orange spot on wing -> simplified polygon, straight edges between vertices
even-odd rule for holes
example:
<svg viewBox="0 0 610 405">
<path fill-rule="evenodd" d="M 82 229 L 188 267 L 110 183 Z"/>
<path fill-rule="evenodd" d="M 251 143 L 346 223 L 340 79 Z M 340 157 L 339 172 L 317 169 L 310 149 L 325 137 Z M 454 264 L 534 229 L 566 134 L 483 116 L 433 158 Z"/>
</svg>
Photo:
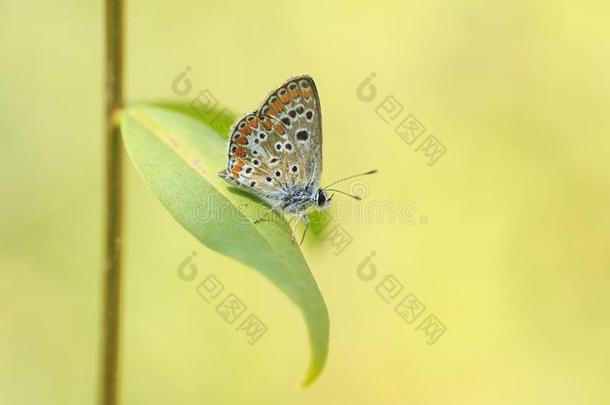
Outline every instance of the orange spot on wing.
<svg viewBox="0 0 610 405">
<path fill-rule="evenodd" d="M 261 121 L 263 126 L 268 132 L 271 128 L 271 121 L 267 118 L 265 118 Z"/>
<path fill-rule="evenodd" d="M 281 101 L 286 104 L 287 103 L 291 100 L 291 97 L 287 90 L 286 92 L 285 92 L 279 96 Z"/>
<path fill-rule="evenodd" d="M 244 161 L 242 160 L 238 160 L 234 165 L 231 170 L 231 174 L 234 176 L 238 176 L 237 175 L 241 170 L 243 166 Z"/>
<path fill-rule="evenodd" d="M 234 156 L 239 157 L 244 157 L 246 154 L 246 152 L 244 148 L 238 147 L 234 153 Z"/>
<path fill-rule="evenodd" d="M 265 107 L 267 108 L 263 111 L 264 115 L 271 116 L 271 117 L 275 117 L 277 114 L 276 112 L 271 105 L 272 104 L 269 104 Z"/>
<path fill-rule="evenodd" d="M 281 101 L 279 99 L 272 104 L 272 109 L 275 110 L 276 113 L 279 113 L 283 108 L 284 107 Z"/>
<path fill-rule="evenodd" d="M 284 126 L 281 124 L 277 124 L 275 125 L 275 129 L 280 135 L 284 135 L 286 131 L 285 130 Z"/>
<path fill-rule="evenodd" d="M 294 87 L 296 88 L 292 89 L 289 90 L 293 98 L 296 98 L 301 96 L 300 90 L 299 87 Z"/>
<path fill-rule="evenodd" d="M 256 118 L 254 118 L 254 119 L 250 121 L 250 127 L 252 128 L 256 128 L 258 126 L 259 122 L 260 121 Z"/>
<path fill-rule="evenodd" d="M 242 145 L 246 145 L 248 142 L 247 137 L 243 135 L 241 135 L 237 138 L 236 143 Z"/>
<path fill-rule="evenodd" d="M 303 93 L 304 97 L 308 98 L 312 96 L 312 89 L 310 88 L 305 88 L 307 89 L 303 89 Z"/>
</svg>

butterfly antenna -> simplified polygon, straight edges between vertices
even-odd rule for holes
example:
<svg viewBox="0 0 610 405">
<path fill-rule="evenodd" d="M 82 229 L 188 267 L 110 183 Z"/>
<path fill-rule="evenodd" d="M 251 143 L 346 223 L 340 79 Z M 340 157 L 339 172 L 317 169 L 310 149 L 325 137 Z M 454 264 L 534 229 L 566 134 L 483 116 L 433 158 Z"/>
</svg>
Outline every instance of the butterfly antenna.
<svg viewBox="0 0 610 405">
<path fill-rule="evenodd" d="M 326 189 L 325 187 L 325 190 L 336 192 L 353 198 L 359 201 L 362 200 L 362 197 L 345 192 L 340 190 L 334 189 Z M 331 198 L 328 200 L 332 199 L 332 195 Z"/>
<path fill-rule="evenodd" d="M 377 172 L 379 170 L 375 169 L 367 172 L 349 176 L 336 181 L 330 184 L 329 184 L 322 189 L 326 190 L 329 187 L 333 185 L 350 179 L 361 176 L 373 174 Z M 336 190 L 334 191 L 338 191 L 339 192 L 340 191 Z"/>
</svg>

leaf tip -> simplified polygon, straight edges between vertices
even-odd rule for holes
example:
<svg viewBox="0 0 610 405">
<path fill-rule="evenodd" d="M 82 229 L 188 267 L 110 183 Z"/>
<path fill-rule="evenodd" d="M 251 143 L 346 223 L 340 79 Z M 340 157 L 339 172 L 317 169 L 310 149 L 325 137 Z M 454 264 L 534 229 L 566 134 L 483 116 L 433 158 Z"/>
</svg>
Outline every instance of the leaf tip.
<svg viewBox="0 0 610 405">
<path fill-rule="evenodd" d="M 306 375 L 304 379 L 300 384 L 303 389 L 307 388 L 315 381 L 316 381 L 321 374 L 324 367 L 325 360 L 323 360 L 321 364 L 314 359 L 312 359 Z"/>
</svg>

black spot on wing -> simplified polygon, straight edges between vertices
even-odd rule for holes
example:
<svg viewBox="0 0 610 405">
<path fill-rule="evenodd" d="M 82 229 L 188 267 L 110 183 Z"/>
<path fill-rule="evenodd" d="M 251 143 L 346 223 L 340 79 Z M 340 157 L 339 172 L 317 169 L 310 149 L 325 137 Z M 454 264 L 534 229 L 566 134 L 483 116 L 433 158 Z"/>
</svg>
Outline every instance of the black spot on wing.
<svg viewBox="0 0 610 405">
<path fill-rule="evenodd" d="M 302 129 L 298 131 L 297 130 L 296 137 L 298 141 L 306 142 L 309 138 L 309 134 L 307 130 L 306 129 Z"/>
</svg>

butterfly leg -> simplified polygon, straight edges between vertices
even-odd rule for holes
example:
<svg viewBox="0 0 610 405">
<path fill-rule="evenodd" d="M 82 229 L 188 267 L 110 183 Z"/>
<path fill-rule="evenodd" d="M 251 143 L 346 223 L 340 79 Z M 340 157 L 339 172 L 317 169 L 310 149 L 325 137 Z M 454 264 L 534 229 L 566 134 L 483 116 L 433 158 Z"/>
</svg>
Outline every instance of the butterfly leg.
<svg viewBox="0 0 610 405">
<path fill-rule="evenodd" d="M 304 215 L 301 217 L 304 221 L 306 225 L 305 224 L 305 229 L 302 235 L 299 245 L 302 245 L 303 242 L 308 229 L 310 224 L 310 221 L 306 214 L 302 214 Z"/>
<path fill-rule="evenodd" d="M 291 238 L 292 242 L 296 244 L 296 240 L 295 235 L 296 229 L 300 220 L 300 217 L 295 217 L 291 215 L 289 219 L 288 220 L 288 224 L 291 229 Z M 295 218 L 296 218 L 296 222 L 294 226 L 292 226 L 292 223 Z"/>
<path fill-rule="evenodd" d="M 282 204 L 280 203 L 277 204 L 273 206 L 257 219 L 254 222 L 254 224 L 257 224 L 263 220 L 266 216 L 277 208 Z"/>
</svg>

